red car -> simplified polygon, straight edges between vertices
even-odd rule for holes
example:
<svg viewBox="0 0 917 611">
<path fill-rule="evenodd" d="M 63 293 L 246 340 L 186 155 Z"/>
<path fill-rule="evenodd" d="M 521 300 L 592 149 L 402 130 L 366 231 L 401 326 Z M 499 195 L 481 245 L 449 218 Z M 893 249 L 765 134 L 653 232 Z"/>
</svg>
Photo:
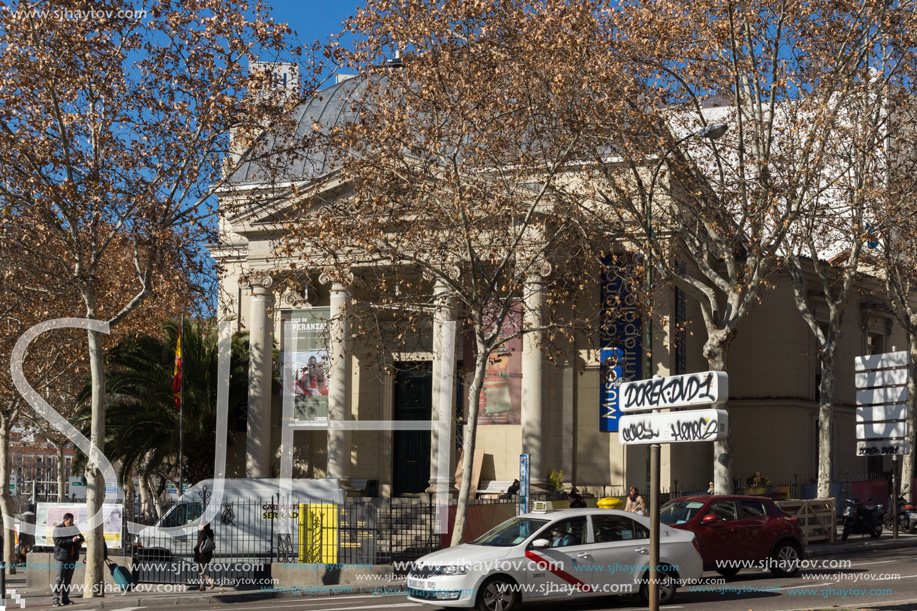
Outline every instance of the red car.
<svg viewBox="0 0 917 611">
<path fill-rule="evenodd" d="M 804 548 L 802 531 L 796 520 L 784 512 L 769 498 L 754 496 L 699 495 L 679 498 L 665 503 L 660 511 L 660 521 L 672 527 L 691 531 L 696 534 L 696 542 L 706 570 L 715 570 L 723 576 L 734 576 L 742 568 L 765 568 L 780 577 L 792 576 L 798 571 Z"/>
</svg>

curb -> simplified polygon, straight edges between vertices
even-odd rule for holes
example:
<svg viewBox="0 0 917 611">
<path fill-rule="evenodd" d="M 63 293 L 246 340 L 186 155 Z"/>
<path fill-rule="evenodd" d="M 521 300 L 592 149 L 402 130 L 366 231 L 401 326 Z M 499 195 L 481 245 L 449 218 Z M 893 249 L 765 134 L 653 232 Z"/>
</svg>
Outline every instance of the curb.
<svg viewBox="0 0 917 611">
<path fill-rule="evenodd" d="M 93 604 L 95 609 L 100 610 L 150 606 L 178 606 L 194 602 L 199 603 L 218 602 L 254 602 L 282 598 L 331 597 L 364 594 L 392 595 L 406 591 L 403 587 L 389 582 L 377 585 L 352 585 L 346 592 L 324 589 L 328 587 L 348 587 L 348 584 L 335 584 L 331 586 L 317 586 L 313 589 L 298 591 L 275 590 L 261 591 L 233 591 L 201 593 L 192 590 L 181 594 L 145 595 L 130 594 L 109 596 L 91 599 L 74 599 L 81 604 Z M 806 558 L 840 555 L 871 551 L 917 547 L 917 537 L 909 537 L 904 539 L 837 543 L 833 544 L 816 544 L 815 549 L 809 548 L 806 552 Z"/>
<path fill-rule="evenodd" d="M 406 590 L 389 583 L 385 586 L 354 586 L 346 592 L 328 590 L 308 591 L 233 591 L 202 593 L 193 590 L 182 594 L 146 595 L 128 594 L 107 596 L 100 598 L 87 599 L 73 598 L 76 605 L 92 604 L 94 609 L 100 610 L 150 606 L 179 606 L 191 603 L 229 603 L 254 602 L 282 598 L 327 597 L 345 596 L 353 594 L 364 594 L 393 595 Z M 379 590 L 383 588 L 388 588 L 383 593 Z"/>
<path fill-rule="evenodd" d="M 913 537 L 906 538 L 879 540 L 867 540 L 859 543 L 853 542 L 840 542 L 832 544 L 820 544 L 816 549 L 808 548 L 806 551 L 806 558 L 826 556 L 891 549 L 900 549 L 913 547 L 917 547 L 917 538 Z"/>
</svg>

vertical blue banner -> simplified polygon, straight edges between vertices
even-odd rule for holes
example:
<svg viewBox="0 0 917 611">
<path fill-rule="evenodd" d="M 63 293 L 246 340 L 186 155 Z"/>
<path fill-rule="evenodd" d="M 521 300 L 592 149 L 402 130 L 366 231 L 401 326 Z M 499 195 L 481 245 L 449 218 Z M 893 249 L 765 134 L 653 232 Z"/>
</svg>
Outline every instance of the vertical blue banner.
<svg viewBox="0 0 917 611">
<path fill-rule="evenodd" d="M 520 515 L 528 512 L 530 484 L 529 461 L 529 454 L 520 454 L 520 475 L 519 480 L 520 484 L 519 491 L 519 513 Z"/>
<path fill-rule="evenodd" d="M 636 298 L 626 279 L 632 277 L 633 255 L 607 256 L 602 277 L 601 296 L 602 302 L 601 349 L 600 353 L 601 371 L 599 422 L 601 432 L 618 432 L 620 412 L 618 397 L 618 387 L 622 382 L 641 379 L 642 375 L 642 322 Z"/>
</svg>

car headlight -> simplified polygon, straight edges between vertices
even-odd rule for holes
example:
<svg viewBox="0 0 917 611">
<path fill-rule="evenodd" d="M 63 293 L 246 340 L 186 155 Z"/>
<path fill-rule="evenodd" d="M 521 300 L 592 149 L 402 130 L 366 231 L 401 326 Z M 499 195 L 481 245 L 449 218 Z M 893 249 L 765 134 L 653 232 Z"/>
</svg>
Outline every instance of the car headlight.
<svg viewBox="0 0 917 611">
<path fill-rule="evenodd" d="M 432 573 L 434 575 L 441 575 L 445 576 L 456 575 L 465 575 L 469 572 L 470 568 L 469 566 L 461 565 L 445 565 L 443 566 L 439 566 L 434 569 Z"/>
</svg>

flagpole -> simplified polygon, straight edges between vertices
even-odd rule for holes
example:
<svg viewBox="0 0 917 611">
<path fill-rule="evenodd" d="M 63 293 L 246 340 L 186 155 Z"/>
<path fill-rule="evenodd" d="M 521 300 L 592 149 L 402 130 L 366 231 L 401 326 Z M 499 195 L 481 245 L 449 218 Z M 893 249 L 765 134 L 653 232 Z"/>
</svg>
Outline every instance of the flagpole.
<svg viewBox="0 0 917 611">
<path fill-rule="evenodd" d="M 184 347 L 182 347 L 182 352 L 180 360 L 180 408 L 179 431 L 179 475 L 178 496 L 180 499 L 183 492 L 183 419 L 184 397 L 184 361 L 185 363 Z M 179 334 L 179 342 L 183 336 L 184 326 L 184 313 L 181 316 L 181 326 Z"/>
</svg>

